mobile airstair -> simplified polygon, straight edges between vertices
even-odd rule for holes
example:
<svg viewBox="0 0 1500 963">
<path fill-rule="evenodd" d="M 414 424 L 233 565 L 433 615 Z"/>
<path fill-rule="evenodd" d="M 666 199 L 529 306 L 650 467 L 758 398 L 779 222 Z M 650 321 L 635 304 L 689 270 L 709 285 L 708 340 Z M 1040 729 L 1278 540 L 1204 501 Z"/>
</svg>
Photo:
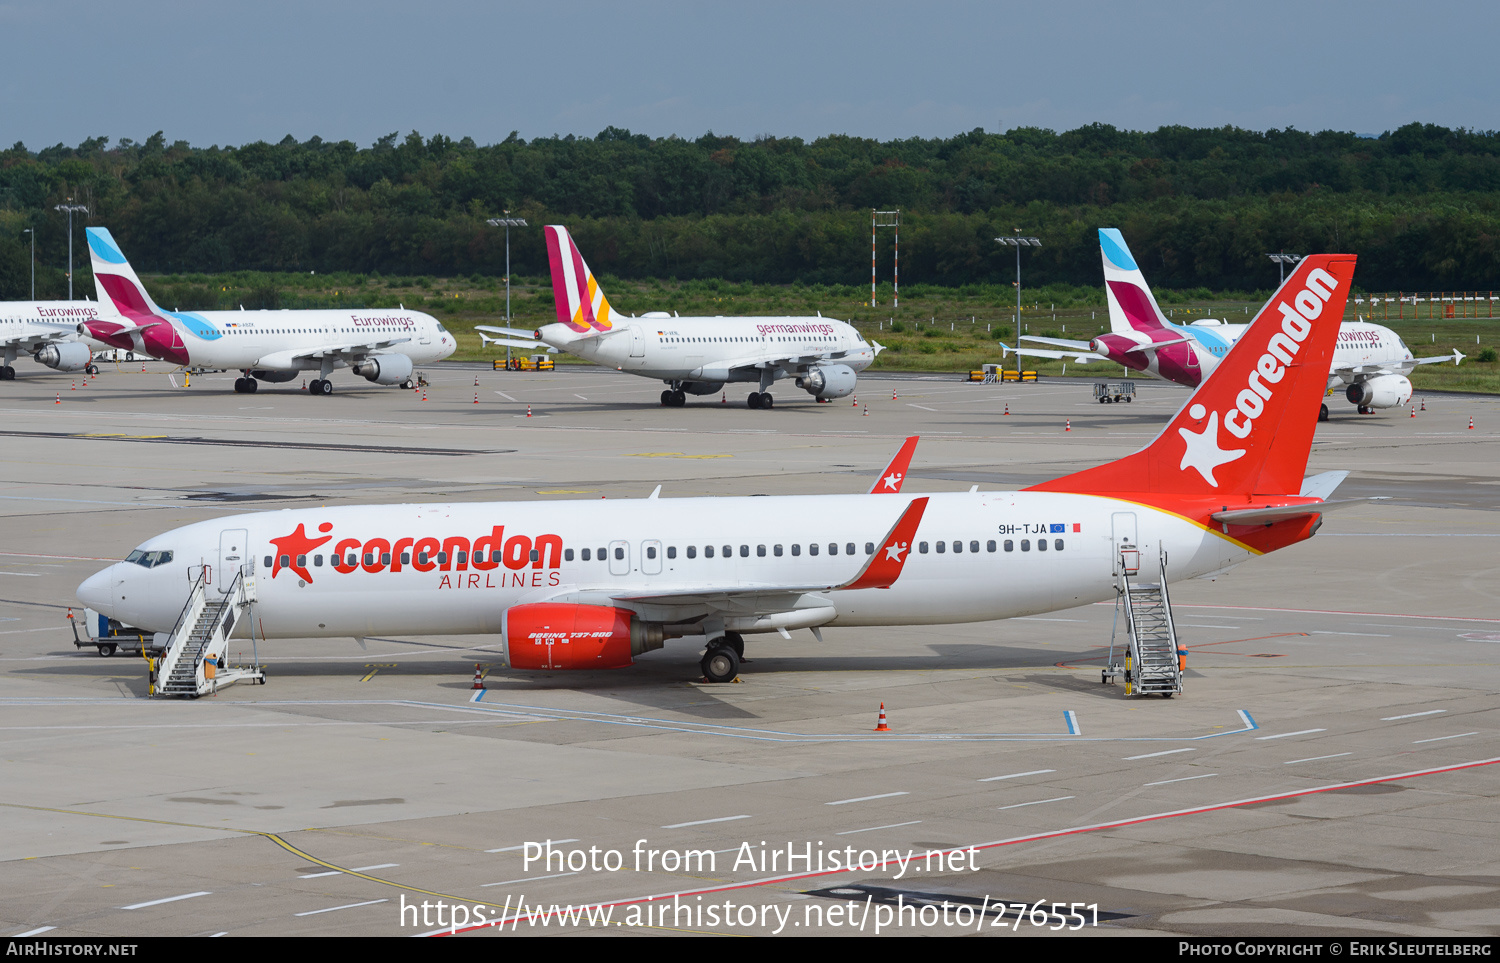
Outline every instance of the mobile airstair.
<svg viewBox="0 0 1500 963">
<path fill-rule="evenodd" d="M 265 682 L 264 667 L 257 665 L 230 667 L 222 665 L 215 670 L 206 665 L 210 660 L 223 661 L 231 634 L 242 617 L 246 617 L 255 598 L 255 580 L 253 575 L 236 569 L 230 587 L 222 592 L 212 585 L 209 566 L 203 566 L 194 584 L 189 598 L 167 641 L 156 672 L 151 695 L 163 697 L 200 697 L 237 682 Z"/>
<path fill-rule="evenodd" d="M 1167 583 L 1167 555 L 1164 550 L 1160 554 L 1159 583 L 1139 581 L 1139 567 L 1123 559 L 1117 574 L 1116 626 L 1123 622 L 1125 633 L 1123 644 L 1117 644 L 1117 636 L 1113 631 L 1108 665 L 1102 672 L 1101 683 L 1124 682 L 1126 696 L 1159 695 L 1168 698 L 1183 691 L 1183 675 Z M 1122 666 L 1117 660 L 1117 650 L 1125 658 Z"/>
</svg>

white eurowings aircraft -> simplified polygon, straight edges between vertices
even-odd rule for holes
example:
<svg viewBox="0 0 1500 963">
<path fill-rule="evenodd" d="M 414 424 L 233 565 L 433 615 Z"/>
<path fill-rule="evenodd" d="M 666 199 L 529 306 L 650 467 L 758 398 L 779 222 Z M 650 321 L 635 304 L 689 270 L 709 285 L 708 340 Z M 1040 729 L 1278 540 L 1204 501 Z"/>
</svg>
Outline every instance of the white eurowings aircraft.
<svg viewBox="0 0 1500 963">
<path fill-rule="evenodd" d="M 1018 491 L 903 495 L 898 489 L 907 469 L 899 455 L 874 488 L 895 494 L 745 497 L 354 506 L 264 512 L 198 522 L 152 538 L 78 587 L 79 600 L 103 615 L 149 631 L 171 631 L 184 605 L 184 572 L 207 565 L 223 585 L 235 578 L 253 579 L 253 616 L 234 623 L 268 638 L 499 633 L 513 669 L 617 668 L 672 638 L 701 635 L 708 646 L 701 669 L 714 682 L 735 678 L 746 633 L 832 626 L 943 624 L 1011 618 L 1115 598 L 1117 574 L 1134 560 L 1148 580 L 1169 551 L 1174 580 L 1213 573 L 1313 536 L 1343 471 L 1303 478 L 1316 423 L 1315 405 L 1322 391 L 1356 261 L 1352 255 L 1309 256 L 1157 438 L 1142 450 L 1117 461 Z"/>
<path fill-rule="evenodd" d="M 855 391 L 858 372 L 868 367 L 884 346 L 866 342 L 851 324 L 821 317 L 680 317 L 660 311 L 625 317 L 614 311 L 564 226 L 545 226 L 558 321 L 531 332 L 496 326 L 475 326 L 478 331 L 500 334 L 500 339 L 480 335 L 484 343 L 528 349 L 560 350 L 617 370 L 666 382 L 660 401 L 665 406 L 684 406 L 687 394 L 712 395 L 732 382 L 757 384 L 747 401 L 749 408 L 772 408 L 771 386 L 777 379 L 793 377 L 797 386 L 822 401 L 845 397 Z"/>
<path fill-rule="evenodd" d="M 403 309 L 210 311 L 166 311 L 156 306 L 107 229 L 91 227 L 86 230 L 100 302 L 113 305 L 119 314 L 79 322 L 77 330 L 105 343 L 180 365 L 189 370 L 240 370 L 243 376 L 235 381 L 235 392 L 253 393 L 261 382 L 289 382 L 305 371 L 319 374 L 307 387 L 311 394 L 331 395 L 333 388 L 328 376 L 337 368 L 348 367 L 374 384 L 412 386 L 415 365 L 443 360 L 456 350 L 456 339 L 434 318 L 422 312 Z"/>
<path fill-rule="evenodd" d="M 40 364 L 65 373 L 84 372 L 94 375 L 99 369 L 92 363 L 95 350 L 108 350 L 108 346 L 79 334 L 79 323 L 101 317 L 100 305 L 84 301 L 0 302 L 0 348 L 3 352 L 3 362 L 0 366 L 0 380 L 14 380 L 16 375 L 14 365 L 21 353 L 28 353 Z"/>
<path fill-rule="evenodd" d="M 1052 349 L 1012 348 L 1001 344 L 1005 354 L 1072 360 L 1079 363 L 1107 360 L 1176 384 L 1195 387 L 1212 372 L 1249 326 L 1205 318 L 1188 325 L 1176 325 L 1163 314 L 1119 230 L 1099 229 L 1111 331 L 1088 342 L 1037 336 L 1023 336 L 1021 340 L 1050 345 Z M 1463 353 L 1418 359 L 1393 330 L 1380 325 L 1359 321 L 1342 323 L 1326 386 L 1329 391 L 1340 389 L 1361 414 L 1406 404 L 1414 390 L 1407 376 L 1418 365 L 1461 362 Z M 1328 406 L 1320 402 L 1320 421 L 1328 418 Z"/>
</svg>

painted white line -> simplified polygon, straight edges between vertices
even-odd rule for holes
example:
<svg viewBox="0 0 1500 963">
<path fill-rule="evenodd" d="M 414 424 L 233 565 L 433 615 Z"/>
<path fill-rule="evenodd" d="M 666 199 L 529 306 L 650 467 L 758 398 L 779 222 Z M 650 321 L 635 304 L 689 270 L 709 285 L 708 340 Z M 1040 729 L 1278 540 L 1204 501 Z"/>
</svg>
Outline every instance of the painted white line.
<svg viewBox="0 0 1500 963">
<path fill-rule="evenodd" d="M 587 401 L 588 399 L 584 396 L 580 394 L 575 393 L 575 397 L 576 397 L 582 400 Z"/>
<path fill-rule="evenodd" d="M 1033 621 L 1056 622 L 1064 622 L 1083 623 L 1089 620 L 1057 618 L 1021 617 L 1015 619 L 1015 621 Z"/>
<path fill-rule="evenodd" d="M 201 891 L 197 892 L 170 897 L 125 906 L 120 908 L 126 910 L 133 910 L 197 897 L 205 895 L 211 895 L 211 891 Z"/>
<path fill-rule="evenodd" d="M 920 405 L 913 403 L 908 403 L 908 406 L 931 412 L 935 412 L 938 410 L 936 409 Z"/>
<path fill-rule="evenodd" d="M 1379 721 L 1393 721 L 1432 715 L 1445 713 L 1448 710 L 1431 710 L 1427 711 L 1389 717 L 1384 717 Z"/>
<path fill-rule="evenodd" d="M 676 824 L 665 825 L 660 828 L 667 829 L 682 828 L 701 825 L 733 821 L 751 818 L 748 814 L 684 822 Z"/>
<path fill-rule="evenodd" d="M 1144 786 L 1154 786 L 1213 777 L 1218 774 L 1213 773 L 1160 781 L 1144 784 Z"/>
<path fill-rule="evenodd" d="M 983 782 L 987 782 L 998 781 L 1035 775 L 1051 773 L 1057 771 L 1052 769 L 1039 770 L 1016 773 L 984 778 L 976 781 Z"/>
<path fill-rule="evenodd" d="M 346 909 L 378 904 L 388 902 L 388 898 L 379 899 L 351 904 L 349 904 L 293 914 L 297 917 L 303 917 Z"/>
<path fill-rule="evenodd" d="M 1477 731 L 1464 733 L 1415 741 L 1413 744 L 1421 744 L 1457 738 L 1478 734 Z"/>
<path fill-rule="evenodd" d="M 839 832 L 834 835 L 847 835 L 887 829 L 903 827 L 913 825 L 920 824 L 923 820 L 914 820 L 900 823 Z"/>
<path fill-rule="evenodd" d="M 1309 634 L 1314 635 L 1329 635 L 1359 637 L 1370 637 L 1389 638 L 1393 636 L 1388 634 L 1376 633 L 1365 633 L 1343 632 L 1319 630 L 1310 630 Z"/>
<path fill-rule="evenodd" d="M 358 873 L 387 868 L 394 868 L 401 864 L 391 864 L 387 863 L 355 868 L 348 870 L 337 870 L 301 875 L 297 878 L 304 879 L 311 879 L 344 874 L 345 872 Z"/>
<path fill-rule="evenodd" d="M 24 577 L 41 577 L 41 573 L 26 573 L 16 572 L 0 571 L 0 575 L 6 575 Z"/>
<path fill-rule="evenodd" d="M 14 935 L 12 938 L 19 938 L 35 936 L 56 929 L 56 926 L 44 926 Z"/>
<path fill-rule="evenodd" d="M 1337 758 L 1345 756 L 1352 755 L 1352 752 L 1346 752 L 1337 754 L 1315 757 L 1311 757 L 1295 760 L 1291 760 L 1284 763 L 1288 765 L 1311 761 L 1317 761 L 1327 759 Z"/>
<path fill-rule="evenodd" d="M 1196 751 L 1196 748 L 1182 748 L 1178 749 L 1170 750 L 1128 757 L 1124 757 L 1124 761 L 1132 761 L 1163 756 L 1185 752 Z"/>
<path fill-rule="evenodd" d="M 1075 798 L 1074 796 L 1067 796 L 1063 797 L 1057 797 L 1049 799 L 1009 805 L 1007 806 L 997 807 L 997 811 L 1005 810 L 1043 804 L 1067 800 Z"/>
<path fill-rule="evenodd" d="M 858 802 L 908 795 L 907 790 L 887 793 L 828 802 L 824 805 L 831 806 L 835 806 Z"/>
<path fill-rule="evenodd" d="M 1256 741 L 1265 741 L 1316 733 L 1327 731 L 1323 728 L 1317 728 L 1315 729 L 1301 730 L 1299 731 L 1256 737 Z"/>
<path fill-rule="evenodd" d="M 523 883 L 541 880 L 579 875 L 579 872 L 566 872 L 562 873 L 540 876 L 515 879 L 486 884 L 481 884 L 481 888 L 493 886 L 505 885 L 517 883 Z"/>
<path fill-rule="evenodd" d="M 516 402 L 516 399 L 506 393 L 501 391 L 495 390 L 494 393 L 507 400 L 512 402 Z"/>
<path fill-rule="evenodd" d="M 495 849 L 486 850 L 485 853 L 495 853 L 519 851 L 523 850 L 526 844 L 512 846 Z M 578 842 L 578 839 L 549 839 L 544 842 L 548 845 L 555 844 L 562 844 Z"/>
</svg>

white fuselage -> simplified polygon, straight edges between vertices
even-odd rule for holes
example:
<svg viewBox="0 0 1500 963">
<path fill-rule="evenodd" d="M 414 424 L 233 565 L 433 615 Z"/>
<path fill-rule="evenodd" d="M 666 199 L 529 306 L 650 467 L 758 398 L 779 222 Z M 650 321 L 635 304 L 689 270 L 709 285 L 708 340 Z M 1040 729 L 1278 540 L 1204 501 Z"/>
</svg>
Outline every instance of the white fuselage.
<svg viewBox="0 0 1500 963">
<path fill-rule="evenodd" d="M 115 564 L 80 585 L 79 598 L 96 611 L 149 631 L 171 631 L 198 566 L 211 566 L 215 583 L 224 588 L 240 565 L 254 568 L 256 632 L 270 638 L 499 633 L 508 607 L 534 602 L 560 601 L 631 608 L 641 619 L 678 624 L 713 614 L 728 615 L 728 628 L 757 632 L 752 620 L 734 621 L 733 606 L 665 600 L 658 594 L 694 590 L 786 596 L 783 611 L 830 608 L 815 624 L 836 626 L 935 624 L 1001 619 L 1114 598 L 1120 544 L 1138 549 L 1143 579 L 1152 577 L 1160 548 L 1170 551 L 1172 579 L 1213 572 L 1257 554 L 1243 544 L 1169 512 L 1109 497 L 1035 492 L 976 492 L 931 495 L 899 577 L 889 589 L 827 590 L 855 577 L 912 498 L 854 495 L 371 506 L 303 509 L 228 517 L 182 527 L 144 542 L 128 561 Z"/>
<path fill-rule="evenodd" d="M 5 365 L 10 367 L 21 353 L 33 353 L 36 343 L 48 341 L 63 342 L 78 341 L 88 345 L 91 351 L 107 350 L 108 346 L 78 334 L 77 326 L 80 322 L 113 316 L 113 311 L 103 312 L 97 303 L 85 301 L 28 301 L 24 302 L 0 302 L 0 347 L 3 351 Z"/>
<path fill-rule="evenodd" d="M 1384 326 L 1366 322 L 1346 322 L 1341 324 L 1333 355 L 1328 384 L 1329 389 L 1352 383 L 1356 377 L 1352 370 L 1361 367 L 1379 368 L 1397 374 L 1408 374 L 1414 366 L 1415 357 L 1396 332 Z M 1227 324 L 1173 326 L 1177 332 L 1191 337 L 1202 378 L 1207 378 L 1250 325 Z M 1171 380 L 1153 370 L 1152 375 Z M 1142 336 L 1138 339 L 1145 343 L 1149 338 Z"/>
<path fill-rule="evenodd" d="M 677 317 L 654 312 L 638 317 L 611 316 L 614 329 L 610 333 L 580 335 L 558 322 L 538 329 L 539 340 L 595 363 L 654 379 L 700 383 L 760 382 L 760 372 L 769 370 L 774 378 L 795 374 L 798 368 L 823 362 L 846 365 L 858 372 L 873 363 L 876 350 L 848 323 L 819 317 Z"/>
</svg>

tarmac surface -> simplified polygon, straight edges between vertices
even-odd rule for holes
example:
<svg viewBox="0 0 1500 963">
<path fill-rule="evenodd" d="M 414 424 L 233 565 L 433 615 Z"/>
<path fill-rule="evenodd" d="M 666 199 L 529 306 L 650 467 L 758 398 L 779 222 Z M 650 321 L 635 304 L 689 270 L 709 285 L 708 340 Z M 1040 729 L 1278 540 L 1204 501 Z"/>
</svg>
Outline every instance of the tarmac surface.
<svg viewBox="0 0 1500 963">
<path fill-rule="evenodd" d="M 969 386 L 950 376 L 862 376 L 856 398 L 822 406 L 781 382 L 773 411 L 748 410 L 743 391 L 662 409 L 659 384 L 590 366 L 520 374 L 435 365 L 426 396 L 336 375 L 334 395 L 314 398 L 293 383 L 238 396 L 227 374 L 173 388 L 162 365 L 111 367 L 84 387 L 23 360 L 0 390 L 0 788 L 0 930 L 9 936 L 412 935 L 478 922 L 571 905 L 611 913 L 607 925 L 544 915 L 471 933 L 566 933 L 1163 934 L 1242 936 L 1494 936 L 1500 933 L 1500 604 L 1500 398 L 1427 394 L 1424 408 L 1358 416 L 1339 398 L 1319 430 L 1307 471 L 1353 470 L 1339 494 L 1390 498 L 1330 514 L 1316 538 L 1219 576 L 1173 586 L 1179 631 L 1190 651 L 1185 693 L 1176 699 L 1133 699 L 1099 679 L 1116 612 L 1108 603 L 997 623 L 751 636 L 739 684 L 701 684 L 694 639 L 677 640 L 622 671 L 542 674 L 509 671 L 495 637 L 262 642 L 269 681 L 194 701 L 150 701 L 142 659 L 75 649 L 65 616 L 78 583 L 149 536 L 193 521 L 282 507 L 433 500 L 539 500 L 702 495 L 864 492 L 907 434 L 921 434 L 906 493 L 1020 486 L 1120 456 L 1149 442 L 1188 393 L 1144 382 L 1133 405 L 1096 405 L 1085 382 Z M 872 732 L 884 702 L 891 732 Z M 476 662 L 488 688 L 471 690 Z"/>
</svg>

